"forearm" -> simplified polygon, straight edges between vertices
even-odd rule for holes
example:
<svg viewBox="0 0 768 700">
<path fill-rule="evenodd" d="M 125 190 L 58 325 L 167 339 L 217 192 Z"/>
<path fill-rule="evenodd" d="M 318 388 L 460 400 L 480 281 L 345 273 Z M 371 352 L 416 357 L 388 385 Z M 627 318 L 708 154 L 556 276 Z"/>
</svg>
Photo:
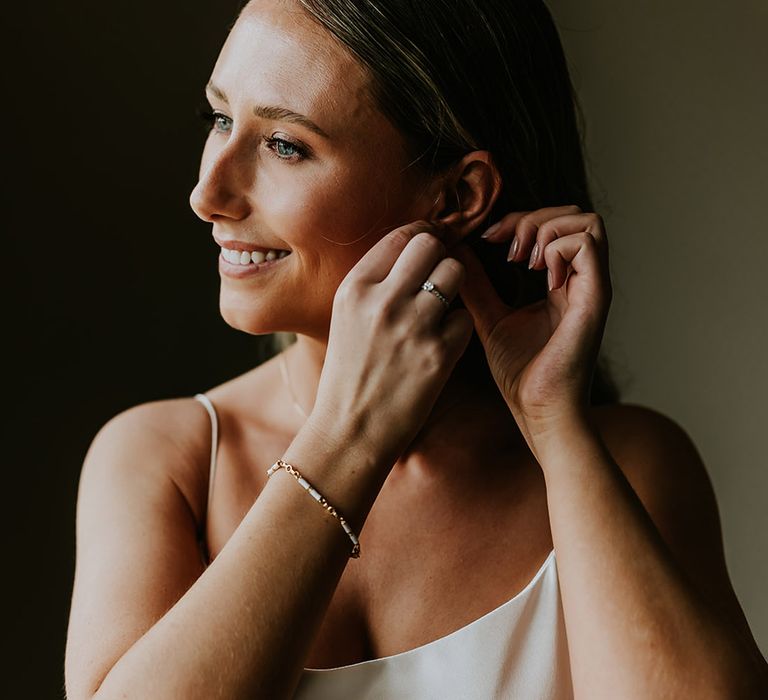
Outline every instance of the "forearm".
<svg viewBox="0 0 768 700">
<path fill-rule="evenodd" d="M 269 477 L 264 489 L 214 561 L 173 607 L 124 654 L 106 676 L 94 698 L 219 698 L 289 698 L 300 676 L 305 659 L 347 562 L 353 544 L 337 520 L 318 503 L 282 468 Z M 302 431 L 284 453 L 284 460 L 295 465 L 359 533 L 386 475 L 386 468 L 371 459 L 369 450 L 357 449 L 351 440 L 343 448 L 325 443 L 312 431 Z"/>
<path fill-rule="evenodd" d="M 546 439 L 538 442 L 536 452 L 546 480 L 550 522 L 555 546 L 576 698 L 623 698 L 676 697 L 733 698 L 738 684 L 753 673 L 736 632 L 713 611 L 675 560 L 635 492 L 592 426 L 575 422 L 568 427 L 550 431 Z"/>
</svg>

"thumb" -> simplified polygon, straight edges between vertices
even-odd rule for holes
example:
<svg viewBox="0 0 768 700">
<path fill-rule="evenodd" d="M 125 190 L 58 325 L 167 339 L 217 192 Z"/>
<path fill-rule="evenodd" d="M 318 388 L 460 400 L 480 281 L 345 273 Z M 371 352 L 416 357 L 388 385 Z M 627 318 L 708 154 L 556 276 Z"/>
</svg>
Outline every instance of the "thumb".
<svg viewBox="0 0 768 700">
<path fill-rule="evenodd" d="M 465 244 L 460 244 L 451 251 L 451 255 L 460 261 L 465 267 L 465 273 L 459 289 L 459 293 L 465 306 L 472 316 L 477 333 L 483 343 L 499 321 L 509 313 L 511 309 L 500 298 L 487 275 L 483 266 L 477 256 L 471 248 Z"/>
</svg>

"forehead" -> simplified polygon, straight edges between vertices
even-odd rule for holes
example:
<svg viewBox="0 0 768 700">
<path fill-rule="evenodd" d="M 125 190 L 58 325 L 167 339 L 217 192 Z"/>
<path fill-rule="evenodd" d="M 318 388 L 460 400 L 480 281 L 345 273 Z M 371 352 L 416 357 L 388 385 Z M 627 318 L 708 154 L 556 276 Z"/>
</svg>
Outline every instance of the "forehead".
<svg viewBox="0 0 768 700">
<path fill-rule="evenodd" d="M 211 75 L 211 81 L 224 90 L 231 103 L 280 105 L 310 117 L 334 138 L 339 134 L 372 123 L 380 127 L 385 119 L 372 103 L 368 88 L 369 77 L 362 65 L 322 27 L 309 18 L 297 3 L 274 0 L 252 0 L 243 10 L 227 38 Z"/>
</svg>

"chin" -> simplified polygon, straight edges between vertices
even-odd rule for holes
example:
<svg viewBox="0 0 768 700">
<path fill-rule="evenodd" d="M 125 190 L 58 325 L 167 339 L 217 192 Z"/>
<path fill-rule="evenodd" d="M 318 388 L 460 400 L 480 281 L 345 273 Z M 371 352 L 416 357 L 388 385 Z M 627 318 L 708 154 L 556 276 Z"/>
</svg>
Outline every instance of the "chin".
<svg viewBox="0 0 768 700">
<path fill-rule="evenodd" d="M 307 334 L 320 337 L 327 337 L 331 318 L 332 300 L 325 306 L 308 308 L 306 300 L 296 300 L 284 297 L 276 299 L 270 295 L 254 293 L 233 293 L 222 288 L 219 300 L 219 309 L 222 319 L 232 328 L 251 335 L 264 335 L 280 332 Z"/>
<path fill-rule="evenodd" d="M 231 327 L 249 334 L 258 335 L 270 333 L 275 330 L 274 326 L 277 318 L 284 314 L 276 312 L 275 305 L 270 296 L 259 292 L 258 290 L 230 289 L 222 283 L 219 298 L 219 309 L 221 317 Z"/>
<path fill-rule="evenodd" d="M 221 307 L 220 312 L 223 319 L 229 326 L 237 330 L 253 335 L 262 335 L 272 333 L 279 329 L 274 326 L 274 319 L 268 318 L 252 309 L 243 308 Z"/>
</svg>

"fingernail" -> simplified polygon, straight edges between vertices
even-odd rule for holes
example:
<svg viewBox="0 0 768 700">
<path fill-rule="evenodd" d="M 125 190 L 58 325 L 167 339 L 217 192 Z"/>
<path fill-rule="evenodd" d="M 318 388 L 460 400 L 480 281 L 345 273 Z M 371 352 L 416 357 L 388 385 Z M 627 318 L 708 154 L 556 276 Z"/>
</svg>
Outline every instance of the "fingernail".
<svg viewBox="0 0 768 700">
<path fill-rule="evenodd" d="M 548 289 L 550 291 L 552 291 L 552 275 L 551 270 L 548 269 L 547 273 Z"/>
<path fill-rule="evenodd" d="M 514 236 L 512 245 L 511 250 L 508 255 L 507 260 L 508 262 L 513 260 L 517 253 L 519 246 L 519 242 L 516 236 Z"/>
<path fill-rule="evenodd" d="M 486 230 L 480 237 L 483 238 L 487 238 L 497 231 L 498 230 L 500 226 L 500 222 L 493 225 Z"/>
<path fill-rule="evenodd" d="M 537 256 L 538 254 L 538 241 L 534 246 L 531 255 L 528 267 L 530 269 L 535 265 Z"/>
</svg>

